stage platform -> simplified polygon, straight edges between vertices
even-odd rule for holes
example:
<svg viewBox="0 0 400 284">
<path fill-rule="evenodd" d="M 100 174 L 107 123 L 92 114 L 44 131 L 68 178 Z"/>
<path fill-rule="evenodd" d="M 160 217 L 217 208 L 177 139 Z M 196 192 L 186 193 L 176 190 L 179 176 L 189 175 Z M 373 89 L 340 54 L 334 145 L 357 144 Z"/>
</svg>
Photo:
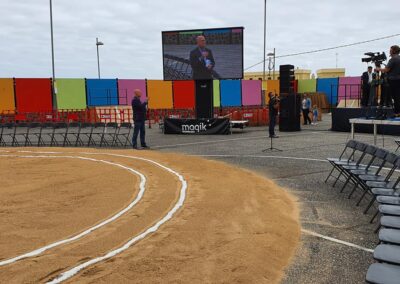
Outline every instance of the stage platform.
<svg viewBox="0 0 400 284">
<path fill-rule="evenodd" d="M 372 111 L 365 108 L 337 108 L 332 110 L 332 125 L 331 130 L 334 131 L 347 132 L 351 132 L 351 124 L 349 120 L 355 118 L 366 119 L 367 117 L 372 120 L 376 115 L 376 111 Z M 390 125 L 390 123 L 383 123 L 377 126 L 377 133 L 380 134 L 391 135 L 395 135 L 400 136 L 400 126 L 396 125 Z M 358 133 L 374 133 L 374 128 L 373 124 L 355 124 L 354 127 L 354 131 Z M 389 109 L 388 114 L 389 117 L 393 115 L 393 111 Z"/>
</svg>

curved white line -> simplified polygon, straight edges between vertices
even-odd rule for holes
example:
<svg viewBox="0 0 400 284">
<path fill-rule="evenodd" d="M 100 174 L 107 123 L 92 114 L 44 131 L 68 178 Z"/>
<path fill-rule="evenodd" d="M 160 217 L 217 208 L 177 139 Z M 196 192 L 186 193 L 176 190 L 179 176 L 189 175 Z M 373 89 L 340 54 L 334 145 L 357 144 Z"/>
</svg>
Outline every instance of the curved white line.
<svg viewBox="0 0 400 284">
<path fill-rule="evenodd" d="M 120 164 L 102 160 L 84 157 L 76 156 L 61 156 L 27 155 L 22 156 L 18 155 L 11 155 L 1 154 L 0 157 L 10 157 L 33 158 L 66 158 L 87 160 L 91 161 L 100 162 L 111 165 L 116 166 L 129 171 L 135 174 L 140 176 L 140 182 L 139 187 L 140 189 L 135 199 L 125 208 L 108 219 L 84 231 L 79 234 L 64 240 L 58 241 L 40 248 L 24 254 L 6 260 L 0 261 L 0 266 L 2 266 L 13 263 L 22 259 L 31 257 L 36 256 L 50 249 L 79 239 L 104 226 L 114 221 L 124 214 L 137 204 L 142 198 L 144 194 L 145 190 L 146 179 L 143 174 L 131 168 L 124 166 Z"/>
<path fill-rule="evenodd" d="M 170 220 L 173 216 L 183 204 L 186 197 L 187 183 L 183 176 L 177 172 L 163 165 L 152 160 L 147 159 L 143 158 L 123 155 L 107 153 L 80 153 L 83 154 L 90 154 L 105 155 L 121 157 L 140 160 L 149 162 L 154 164 L 160 167 L 177 176 L 181 183 L 182 184 L 179 198 L 177 202 L 171 210 L 160 220 L 154 225 L 149 228 L 142 233 L 134 237 L 122 246 L 116 249 L 111 251 L 104 255 L 93 259 L 83 263 L 64 272 L 54 279 L 46 283 L 60 283 L 70 278 L 75 275 L 81 270 L 87 267 L 97 263 L 113 257 L 118 254 L 126 250 L 140 240 L 144 238 L 148 235 L 157 231 L 161 225 Z"/>
</svg>

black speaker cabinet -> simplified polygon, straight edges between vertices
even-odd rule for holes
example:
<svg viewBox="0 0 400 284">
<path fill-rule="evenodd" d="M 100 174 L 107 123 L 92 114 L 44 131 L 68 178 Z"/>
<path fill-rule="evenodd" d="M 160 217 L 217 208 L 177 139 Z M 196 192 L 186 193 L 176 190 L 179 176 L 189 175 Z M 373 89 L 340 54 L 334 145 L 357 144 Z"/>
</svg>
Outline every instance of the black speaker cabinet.
<svg viewBox="0 0 400 284">
<path fill-rule="evenodd" d="M 300 119 L 301 99 L 299 94 L 286 94 L 280 93 L 280 103 L 279 126 L 279 131 L 301 131 L 300 124 Z"/>
<path fill-rule="evenodd" d="M 196 107 L 195 105 L 196 117 L 197 118 L 212 118 L 213 116 L 213 81 L 211 80 L 196 80 L 195 83 L 196 87 L 195 98 Z"/>
</svg>

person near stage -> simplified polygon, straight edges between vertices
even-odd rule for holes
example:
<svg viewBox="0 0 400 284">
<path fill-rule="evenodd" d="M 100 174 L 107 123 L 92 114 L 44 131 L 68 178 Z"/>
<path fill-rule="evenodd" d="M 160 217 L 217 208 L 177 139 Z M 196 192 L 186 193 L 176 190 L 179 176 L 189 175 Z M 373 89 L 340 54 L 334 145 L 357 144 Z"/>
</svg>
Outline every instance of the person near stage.
<svg viewBox="0 0 400 284">
<path fill-rule="evenodd" d="M 368 66 L 368 71 L 364 72 L 361 77 L 362 83 L 362 90 L 361 105 L 362 107 L 366 107 L 368 106 L 369 96 L 370 92 L 371 84 L 373 77 L 372 66 Z"/>
<path fill-rule="evenodd" d="M 132 100 L 132 105 L 134 125 L 134 131 L 132 139 L 132 145 L 133 149 L 138 149 L 137 144 L 137 138 L 140 132 L 140 140 L 142 148 L 149 148 L 146 143 L 145 140 L 145 124 L 147 108 L 147 101 L 143 102 L 140 99 L 142 95 L 142 94 L 141 90 L 135 88 L 134 93 L 134 97 Z"/>
<path fill-rule="evenodd" d="M 191 64 L 193 74 L 192 75 L 194 80 L 202 80 L 213 79 L 212 72 L 215 65 L 215 61 L 212 52 L 209 48 L 206 48 L 206 40 L 204 36 L 200 35 L 201 36 L 197 36 L 196 41 L 197 47 L 190 52 L 190 66 Z"/>
<path fill-rule="evenodd" d="M 310 124 L 315 125 L 319 124 L 318 123 L 318 118 L 319 112 L 318 114 L 318 109 L 317 105 L 314 105 L 312 111 L 313 118 L 313 122 Z"/>
<path fill-rule="evenodd" d="M 272 138 L 278 138 L 278 137 L 275 133 L 276 118 L 278 114 L 279 104 L 279 99 L 275 93 L 274 92 L 270 92 L 268 93 L 269 101 L 269 137 Z"/>
<path fill-rule="evenodd" d="M 376 68 L 376 71 L 380 71 L 386 74 L 388 82 L 390 94 L 393 99 L 394 103 L 394 113 L 396 117 L 400 117 L 400 54 L 399 56 L 400 51 L 400 47 L 397 45 L 393 45 L 390 49 L 390 54 L 391 58 L 385 68 Z"/>
<path fill-rule="evenodd" d="M 304 125 L 311 124 L 311 120 L 309 116 L 309 114 L 311 107 L 311 102 L 310 98 L 307 97 L 307 94 L 304 94 L 302 102 L 302 110 L 304 122 Z"/>
</svg>

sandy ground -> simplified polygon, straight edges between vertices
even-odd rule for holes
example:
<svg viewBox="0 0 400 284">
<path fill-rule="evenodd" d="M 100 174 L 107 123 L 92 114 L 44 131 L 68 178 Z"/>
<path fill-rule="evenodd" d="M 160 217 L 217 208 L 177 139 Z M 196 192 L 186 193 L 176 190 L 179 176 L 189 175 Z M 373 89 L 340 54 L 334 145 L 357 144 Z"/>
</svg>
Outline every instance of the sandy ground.
<svg viewBox="0 0 400 284">
<path fill-rule="evenodd" d="M 114 222 L 74 242 L 54 248 L 36 257 L 22 260 L 0 268 L 0 283 L 22 283 L 45 282 L 74 266 L 95 257 L 100 256 L 122 245 L 129 239 L 139 234 L 162 218 L 176 204 L 181 185 L 176 176 L 147 162 L 127 158 L 103 155 L 76 154 L 79 152 L 112 153 L 143 157 L 156 161 L 179 172 L 188 182 L 187 198 L 182 209 L 156 232 L 115 257 L 86 269 L 68 281 L 76 283 L 155 283 L 275 283 L 279 282 L 297 247 L 300 237 L 299 214 L 296 202 L 290 195 L 270 181 L 251 172 L 222 163 L 173 153 L 167 154 L 154 151 L 104 150 L 86 149 L 49 149 L 41 148 L 40 151 L 77 152 L 71 155 L 86 156 L 118 163 L 135 169 L 143 173 L 147 179 L 146 191 L 141 201 L 127 213 Z M 6 259 L 75 234 L 104 220 L 125 207 L 137 195 L 139 179 L 125 170 L 100 163 L 63 158 L 56 159 L 0 157 L 1 198 L 0 203 L 0 259 Z"/>
</svg>

